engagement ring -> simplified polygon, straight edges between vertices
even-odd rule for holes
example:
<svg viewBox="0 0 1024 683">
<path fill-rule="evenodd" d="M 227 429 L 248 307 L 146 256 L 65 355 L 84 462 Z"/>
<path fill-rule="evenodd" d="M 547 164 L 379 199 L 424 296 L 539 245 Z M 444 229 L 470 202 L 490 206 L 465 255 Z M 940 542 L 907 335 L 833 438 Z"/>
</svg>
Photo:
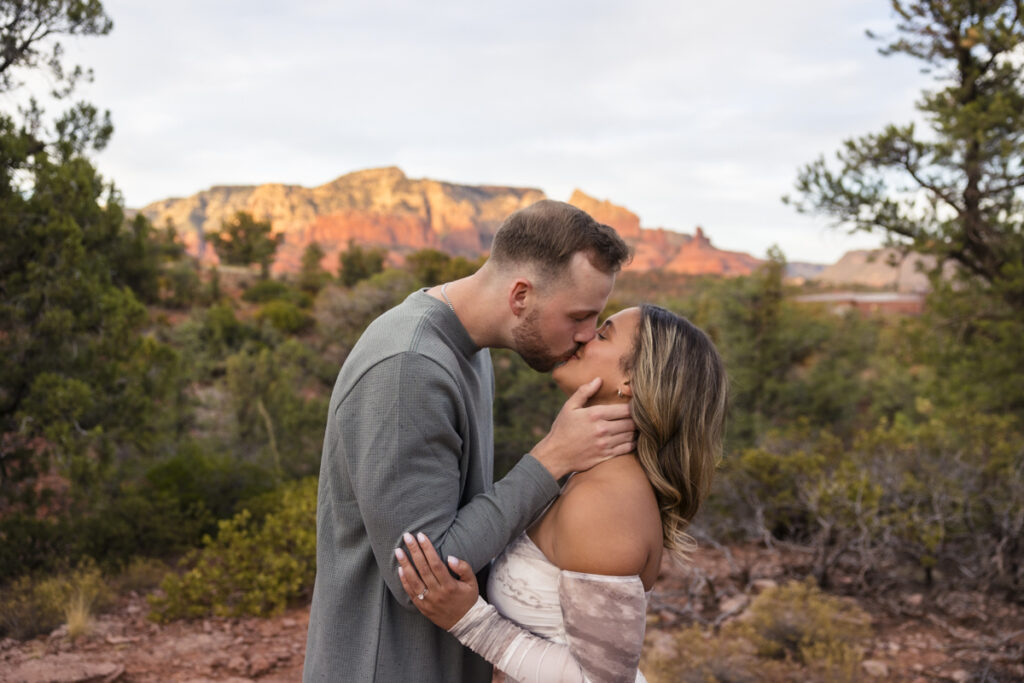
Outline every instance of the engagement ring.
<svg viewBox="0 0 1024 683">
<path fill-rule="evenodd" d="M 424 590 L 419 593 L 416 597 L 420 600 L 423 601 L 428 592 L 428 588 L 424 588 Z"/>
</svg>

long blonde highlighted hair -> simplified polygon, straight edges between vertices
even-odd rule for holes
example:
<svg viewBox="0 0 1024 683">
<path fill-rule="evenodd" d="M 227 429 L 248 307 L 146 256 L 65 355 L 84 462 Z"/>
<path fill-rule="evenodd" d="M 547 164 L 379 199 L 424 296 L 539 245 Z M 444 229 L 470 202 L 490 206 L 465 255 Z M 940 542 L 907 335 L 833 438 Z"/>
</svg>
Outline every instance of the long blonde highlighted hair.
<svg viewBox="0 0 1024 683">
<path fill-rule="evenodd" d="M 685 558 L 695 547 L 695 542 L 686 530 L 710 491 L 714 471 L 721 456 L 728 388 L 724 365 L 714 345 L 705 333 L 686 319 L 658 306 L 643 303 L 633 353 L 624 361 L 632 390 L 631 411 L 638 433 L 636 448 L 639 461 L 654 489 L 660 510 L 665 548 Z"/>
</svg>

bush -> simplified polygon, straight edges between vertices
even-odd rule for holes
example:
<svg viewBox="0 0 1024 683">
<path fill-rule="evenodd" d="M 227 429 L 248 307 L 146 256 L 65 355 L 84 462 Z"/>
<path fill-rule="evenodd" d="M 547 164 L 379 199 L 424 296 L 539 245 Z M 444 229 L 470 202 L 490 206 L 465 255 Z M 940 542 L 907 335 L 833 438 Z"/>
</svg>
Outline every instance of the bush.
<svg viewBox="0 0 1024 683">
<path fill-rule="evenodd" d="M 169 575 L 162 584 L 163 595 L 151 596 L 152 618 L 159 621 L 207 616 L 271 615 L 281 612 L 288 602 L 307 594 L 312 588 L 315 572 L 317 482 L 313 477 L 284 486 L 280 494 L 280 507 L 266 515 L 262 523 L 256 523 L 248 510 L 244 510 L 231 519 L 220 522 L 217 538 L 204 538 L 204 549 L 191 553 L 187 561 L 193 567 L 181 575 Z"/>
<path fill-rule="evenodd" d="M 785 585 L 767 590 L 756 598 L 751 605 L 748 619 L 734 624 L 732 628 L 752 642 L 760 656 L 776 659 L 790 659 L 816 670 L 822 671 L 828 680 L 856 680 L 863 653 L 860 644 L 870 633 L 868 616 L 855 605 L 823 593 L 811 579 L 801 582 L 793 581 Z"/>
<path fill-rule="evenodd" d="M 309 308 L 312 304 L 312 297 L 307 293 L 297 289 L 279 280 L 261 280 L 244 291 L 241 298 L 247 302 L 264 304 L 274 301 L 282 301 L 290 303 L 302 308 Z"/>
<path fill-rule="evenodd" d="M 280 300 L 273 300 L 263 305 L 256 315 L 257 320 L 267 322 L 276 329 L 286 334 L 298 334 L 310 328 L 314 322 L 313 317 L 291 302 Z"/>
<path fill-rule="evenodd" d="M 681 683 L 760 683 L 766 681 L 792 680 L 786 666 L 775 662 L 765 663 L 757 658 L 750 643 L 745 640 L 706 633 L 698 626 L 691 626 L 674 633 L 675 652 L 665 653 L 656 648 L 651 649 L 651 654 L 642 661 L 641 668 L 652 683 L 664 682 Z"/>
<path fill-rule="evenodd" d="M 183 262 L 170 265 L 163 271 L 160 278 L 161 287 L 161 294 L 160 298 L 163 304 L 171 308 L 183 309 L 191 306 L 200 298 L 201 284 L 196 266 L 187 262 Z"/>
<path fill-rule="evenodd" d="M 192 444 L 184 447 L 172 457 L 150 468 L 145 475 L 146 483 L 152 490 L 177 502 L 179 509 L 191 512 L 196 517 L 211 515 L 210 524 L 189 543 L 198 542 L 204 534 L 211 533 L 215 530 L 214 521 L 232 516 L 238 509 L 239 503 L 272 490 L 276 483 L 275 474 L 252 463 L 242 462 L 228 456 L 208 452 L 198 445 Z"/>
<path fill-rule="evenodd" d="M 22 513 L 17 513 L 0 520 L 0 583 L 11 580 L 21 575 L 29 573 L 53 571 L 60 559 L 69 557 L 72 534 L 69 520 L 65 518 L 41 519 Z"/>
<path fill-rule="evenodd" d="M 48 632 L 74 618 L 87 621 L 93 612 L 107 608 L 111 604 L 112 594 L 95 563 L 90 559 L 85 559 L 75 570 L 40 579 L 24 576 L 9 584 L 0 594 L 0 635 L 24 639 Z"/>
</svg>

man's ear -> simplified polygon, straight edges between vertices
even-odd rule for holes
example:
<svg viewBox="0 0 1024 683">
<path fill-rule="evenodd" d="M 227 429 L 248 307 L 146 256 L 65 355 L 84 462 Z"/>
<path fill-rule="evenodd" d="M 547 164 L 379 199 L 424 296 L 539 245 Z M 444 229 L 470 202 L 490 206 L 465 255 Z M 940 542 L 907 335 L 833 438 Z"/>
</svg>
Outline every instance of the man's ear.
<svg viewBox="0 0 1024 683">
<path fill-rule="evenodd" d="M 523 278 L 518 278 L 514 280 L 509 289 L 509 297 L 508 302 L 510 309 L 514 316 L 518 317 L 524 313 L 527 307 L 529 297 L 533 295 L 533 286 L 529 279 Z"/>
</svg>

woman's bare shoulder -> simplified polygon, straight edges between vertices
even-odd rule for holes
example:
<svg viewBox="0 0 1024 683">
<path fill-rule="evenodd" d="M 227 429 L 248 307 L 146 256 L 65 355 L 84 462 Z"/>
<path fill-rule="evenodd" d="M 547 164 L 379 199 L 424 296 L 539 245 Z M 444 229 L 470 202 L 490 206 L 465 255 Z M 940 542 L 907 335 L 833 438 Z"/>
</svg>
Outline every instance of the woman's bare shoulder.
<svg viewBox="0 0 1024 683">
<path fill-rule="evenodd" d="M 553 527 L 552 560 L 562 569 L 587 573 L 622 576 L 640 574 L 646 565 L 652 553 L 660 549 L 661 533 L 660 518 L 654 494 L 646 477 L 635 460 L 616 459 L 597 466 L 589 471 L 574 475 L 560 499 Z"/>
</svg>

